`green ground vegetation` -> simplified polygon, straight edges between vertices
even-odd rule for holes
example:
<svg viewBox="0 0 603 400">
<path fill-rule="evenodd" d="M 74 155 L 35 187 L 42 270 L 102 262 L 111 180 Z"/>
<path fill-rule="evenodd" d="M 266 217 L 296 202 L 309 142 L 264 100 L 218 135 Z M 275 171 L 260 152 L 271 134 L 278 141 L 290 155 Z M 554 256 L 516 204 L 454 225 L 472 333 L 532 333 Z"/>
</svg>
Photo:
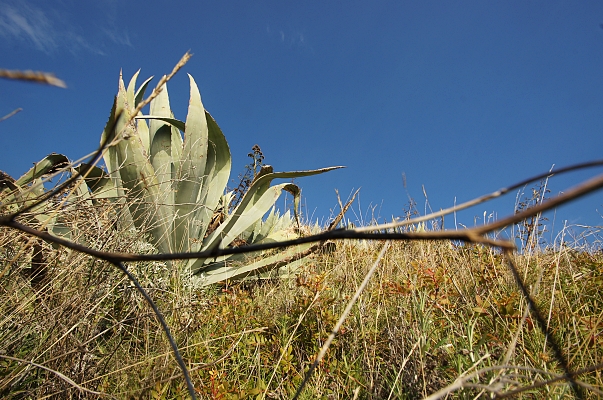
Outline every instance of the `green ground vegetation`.
<svg viewBox="0 0 603 400">
<path fill-rule="evenodd" d="M 493 391 L 501 393 L 523 388 L 563 373 L 546 340 L 529 313 L 523 318 L 527 306 L 500 251 L 480 245 L 439 242 L 394 242 L 300 397 L 304 399 L 422 399 L 463 378 L 463 385 L 449 394 L 448 398 L 490 398 Z M 80 253 L 52 246 L 17 231 L 0 228 L 0 397 L 13 399 L 66 398 L 124 398 L 183 399 L 188 397 L 185 383 L 165 335 L 149 305 L 115 266 Z M 188 367 L 199 399 L 291 399 L 331 330 L 380 251 L 382 242 L 349 241 L 326 247 L 331 251 L 312 254 L 295 278 L 225 283 L 203 288 L 193 286 L 182 270 L 161 262 L 140 262 L 127 264 L 164 314 Z M 596 365 L 603 360 L 603 254 L 598 250 L 567 244 L 515 256 L 515 262 L 573 371 Z M 146 253 L 154 251 L 142 230 L 123 230 L 111 221 L 114 204 L 100 202 L 93 206 L 71 208 L 65 219 L 78 226 L 79 239 L 97 249 Z M 570 385 L 563 380 L 519 393 L 518 398 L 574 398 Z M 578 376 L 587 398 L 597 398 L 603 384 L 600 370 Z"/>
</svg>

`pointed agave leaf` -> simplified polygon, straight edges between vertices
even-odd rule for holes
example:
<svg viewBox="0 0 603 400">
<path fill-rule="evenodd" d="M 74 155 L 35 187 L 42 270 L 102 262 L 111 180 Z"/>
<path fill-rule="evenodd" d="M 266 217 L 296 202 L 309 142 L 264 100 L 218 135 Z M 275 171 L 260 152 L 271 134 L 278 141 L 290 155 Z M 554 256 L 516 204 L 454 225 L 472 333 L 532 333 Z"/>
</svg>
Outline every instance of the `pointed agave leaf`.
<svg viewBox="0 0 603 400">
<path fill-rule="evenodd" d="M 225 247 L 249 226 L 254 223 L 264 215 L 276 201 L 280 195 L 282 190 L 289 188 L 291 184 L 283 184 L 270 187 L 271 180 L 278 178 L 295 178 L 319 174 L 343 167 L 330 167 L 314 170 L 289 172 L 271 173 L 265 175 L 255 180 L 249 188 L 239 205 L 235 209 L 227 220 L 215 231 L 210 234 L 204 242 L 203 250 L 211 249 L 217 246 Z"/>
<path fill-rule="evenodd" d="M 136 92 L 134 97 L 135 103 L 134 101 L 134 106 L 137 107 L 142 100 L 143 100 L 145 92 L 148 86 L 148 85 L 153 78 L 153 75 L 143 82 L 143 83 Z"/>
<path fill-rule="evenodd" d="M 210 114 L 206 112 L 206 118 L 208 125 L 208 133 L 210 145 L 208 149 L 206 168 L 205 172 L 206 180 L 203 186 L 197 203 L 199 205 L 195 211 L 194 219 L 198 222 L 198 229 L 194 233 L 196 238 L 201 239 L 204 237 L 214 213 L 218 209 L 221 198 L 227 186 L 231 168 L 231 156 L 228 144 L 224 135 L 214 119 Z M 197 248 L 201 247 L 196 244 Z"/>
<path fill-rule="evenodd" d="M 321 174 L 332 170 L 344 168 L 340 166 L 334 166 L 336 167 L 331 167 L 313 170 L 301 171 L 283 172 L 269 173 L 260 177 L 254 181 L 237 207 L 233 212 L 233 214 L 241 214 L 245 213 L 250 204 L 253 204 L 255 198 L 262 196 L 265 191 L 269 188 L 273 179 L 289 179 Z"/>
<path fill-rule="evenodd" d="M 310 243 L 290 247 L 281 252 L 269 257 L 264 258 L 252 263 L 239 266 L 225 266 L 221 264 L 215 265 L 211 265 L 205 268 L 191 271 L 198 276 L 199 282 L 201 286 L 206 286 L 220 282 L 229 279 L 238 279 L 246 277 L 252 274 L 260 274 L 274 269 L 283 267 L 289 263 L 294 261 L 309 254 L 316 244 Z"/>
<path fill-rule="evenodd" d="M 190 86 L 190 95 L 189 106 L 184 133 L 184 140 L 176 186 L 175 203 L 177 208 L 175 218 L 175 244 L 178 248 L 182 246 L 187 247 L 191 238 L 198 239 L 190 234 L 196 231 L 195 226 L 196 222 L 193 218 L 199 195 L 204 179 L 208 148 L 208 126 L 204 109 L 198 88 L 193 78 L 189 74 Z"/>
<path fill-rule="evenodd" d="M 148 152 L 151 146 L 151 142 L 149 128 L 144 120 L 137 120 L 137 126 L 140 139 L 144 147 Z M 134 96 L 134 107 L 137 107 L 139 103 L 143 100 L 144 94 L 147 87 L 152 78 L 152 77 L 147 79 L 135 93 Z"/>
<path fill-rule="evenodd" d="M 135 89 L 137 78 L 140 72 L 140 68 L 133 76 L 130 81 L 126 90 L 127 101 L 129 108 L 130 106 L 133 110 L 136 106 L 135 103 L 135 99 L 136 91 Z"/>
<path fill-rule="evenodd" d="M 161 90 L 155 98 L 151 101 L 150 108 L 150 114 L 155 116 L 162 117 L 170 118 L 172 115 L 170 107 L 169 97 L 168 92 L 167 85 L 164 85 Z M 152 119 L 149 123 L 150 142 L 152 145 L 155 136 L 158 131 L 170 128 L 165 123 L 157 119 Z M 153 155 L 151 152 L 151 159 Z"/>
<path fill-rule="evenodd" d="M 36 179 L 40 178 L 45 175 L 51 174 L 69 165 L 69 161 L 67 157 L 61 154 L 51 153 L 38 162 L 26 173 L 15 182 L 16 185 L 21 187 L 30 183 Z"/>
<path fill-rule="evenodd" d="M 130 227 L 134 224 L 132 215 L 127 205 L 126 194 L 121 176 L 119 171 L 120 167 L 120 158 L 118 154 L 118 147 L 112 143 L 117 133 L 116 127 L 118 115 L 123 112 L 123 103 L 118 111 L 118 96 L 115 96 L 112 109 L 107 122 L 101 135 L 100 145 L 107 145 L 106 150 L 103 155 L 103 159 L 107 168 L 110 177 L 117 192 L 118 198 L 117 202 L 121 205 L 119 213 L 120 219 L 120 225 L 123 227 Z M 117 87 L 121 87 L 123 83 L 120 72 L 120 85 Z"/>
<path fill-rule="evenodd" d="M 119 168 L 117 157 L 117 150 L 115 146 L 110 144 L 115 138 L 115 125 L 117 117 L 117 97 L 115 97 L 111 112 L 109 118 L 101 135 L 100 144 L 107 146 L 105 153 L 103 154 L 103 158 L 108 170 L 109 174 L 113 175 Z M 115 182 L 117 187 L 119 185 Z"/>
<path fill-rule="evenodd" d="M 69 165 L 69 161 L 67 157 L 61 154 L 51 153 L 38 162 L 27 172 L 14 182 L 10 182 L 10 188 L 16 188 L 1 200 L 3 204 L 9 204 L 16 201 L 23 205 L 31 204 L 38 197 L 44 193 L 43 178 L 44 176 L 52 174 Z M 36 207 L 38 210 L 40 207 Z"/>
<path fill-rule="evenodd" d="M 149 123 L 150 152 L 149 150 L 150 160 L 152 165 L 159 185 L 159 194 L 158 203 L 164 205 L 165 215 L 170 225 L 172 225 L 174 209 L 174 192 L 172 189 L 172 171 L 175 167 L 174 165 L 172 132 L 172 128 L 170 124 L 157 119 L 151 119 Z M 167 118 L 171 117 L 172 113 L 170 107 L 167 85 L 164 85 L 161 91 L 156 98 L 151 101 L 150 108 L 151 114 Z M 174 239 L 171 230 L 165 234 L 169 235 L 171 244 L 170 248 L 175 250 L 174 243 Z M 146 123 L 140 119 L 139 122 Z"/>
<path fill-rule="evenodd" d="M 130 212 L 137 227 L 146 226 L 150 227 L 155 245 L 163 252 L 170 252 L 169 236 L 167 236 L 168 228 L 170 222 L 168 206 L 160 202 L 160 188 L 153 167 L 147 158 L 147 154 L 140 139 L 137 134 L 136 127 L 133 121 L 126 125 L 133 110 L 127 106 L 125 89 L 121 78 L 116 110 L 119 115 L 115 128 L 116 134 L 121 134 L 123 138 L 115 147 L 120 168 L 118 174 L 126 192 Z"/>
</svg>

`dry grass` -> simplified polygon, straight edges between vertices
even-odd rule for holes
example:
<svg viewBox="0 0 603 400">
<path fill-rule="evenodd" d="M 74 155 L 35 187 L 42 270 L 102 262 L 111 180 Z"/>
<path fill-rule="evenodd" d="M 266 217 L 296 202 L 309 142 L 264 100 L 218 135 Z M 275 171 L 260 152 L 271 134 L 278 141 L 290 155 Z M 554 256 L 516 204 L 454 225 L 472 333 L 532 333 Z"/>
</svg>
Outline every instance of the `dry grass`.
<svg viewBox="0 0 603 400">
<path fill-rule="evenodd" d="M 366 399 L 423 398 L 457 381 L 452 398 L 473 398 L 523 388 L 562 373 L 544 336 L 529 316 L 522 320 L 527 306 L 500 252 L 481 245 L 456 245 L 446 242 L 394 242 L 300 397 L 307 399 L 362 398 Z M 174 399 L 187 397 L 186 385 L 155 315 L 129 281 L 113 265 L 70 250 L 58 249 L 4 227 L 0 231 L 0 396 L 7 398 L 137 398 Z M 187 364 L 200 399 L 291 398 L 348 302 L 374 262 L 382 246 L 380 242 L 341 241 L 333 253 L 315 255 L 296 279 L 245 283 L 202 290 L 193 288 L 172 263 L 142 262 L 127 264 L 165 315 Z M 571 246 L 515 257 L 519 269 L 574 371 L 600 363 L 603 358 L 603 315 L 602 311 L 603 254 Z M 146 252 L 153 250 L 138 232 L 114 226 L 110 204 L 79 208 L 69 216 L 69 223 L 78 227 L 78 240 L 100 250 Z M 526 398 L 573 398 L 573 391 L 564 380 L 519 394 Z M 603 383 L 600 370 L 578 376 L 588 398 L 596 398 Z M 45 275 L 35 275 L 35 266 L 45 265 Z"/>
</svg>

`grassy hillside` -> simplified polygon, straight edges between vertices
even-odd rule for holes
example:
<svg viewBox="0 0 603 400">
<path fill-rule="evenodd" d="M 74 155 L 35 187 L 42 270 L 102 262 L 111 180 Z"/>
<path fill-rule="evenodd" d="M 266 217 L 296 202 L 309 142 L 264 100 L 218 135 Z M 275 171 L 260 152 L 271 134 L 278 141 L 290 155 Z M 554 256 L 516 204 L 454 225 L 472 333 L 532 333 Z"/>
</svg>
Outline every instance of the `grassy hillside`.
<svg viewBox="0 0 603 400">
<path fill-rule="evenodd" d="M 410 399 L 427 397 L 456 382 L 438 398 L 490 398 L 491 393 L 506 393 L 563 375 L 547 340 L 526 308 L 525 301 L 500 251 L 480 245 L 454 245 L 449 242 L 393 242 L 300 397 L 306 399 Z M 186 385 L 165 335 L 152 310 L 127 278 L 114 265 L 77 252 L 55 247 L 12 229 L 0 228 L 0 396 L 4 398 L 138 398 L 169 399 L 188 398 Z M 192 287 L 177 267 L 165 262 L 140 262 L 127 264 L 165 316 L 189 370 L 199 398 L 214 399 L 291 398 L 348 303 L 383 246 L 382 242 L 340 241 L 326 253 L 314 254 L 297 277 L 287 280 L 267 280 L 218 285 L 202 289 Z M 518 269 L 574 372 L 600 363 L 603 358 L 603 255 L 598 251 L 567 245 L 513 257 Z M 153 251 L 142 232 L 121 229 L 111 223 L 112 208 L 107 204 L 70 213 L 69 222 L 78 226 L 79 238 L 73 238 L 96 249 L 144 253 Z M 519 398 L 574 398 L 576 394 L 564 379 L 518 393 Z M 600 370 L 577 376 L 586 398 L 597 398 L 603 389 Z"/>
</svg>

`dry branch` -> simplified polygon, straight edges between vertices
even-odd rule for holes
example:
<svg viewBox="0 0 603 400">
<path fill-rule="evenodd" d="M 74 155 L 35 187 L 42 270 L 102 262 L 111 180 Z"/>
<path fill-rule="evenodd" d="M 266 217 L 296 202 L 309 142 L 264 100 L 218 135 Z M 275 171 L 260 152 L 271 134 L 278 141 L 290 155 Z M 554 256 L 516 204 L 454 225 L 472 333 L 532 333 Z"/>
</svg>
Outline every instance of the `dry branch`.
<svg viewBox="0 0 603 400">
<path fill-rule="evenodd" d="M 60 79 L 56 77 L 53 73 L 34 71 L 29 70 L 25 71 L 0 69 L 0 78 L 4 78 L 8 79 L 25 81 L 49 85 L 63 88 L 67 87 L 66 83 Z"/>
</svg>

